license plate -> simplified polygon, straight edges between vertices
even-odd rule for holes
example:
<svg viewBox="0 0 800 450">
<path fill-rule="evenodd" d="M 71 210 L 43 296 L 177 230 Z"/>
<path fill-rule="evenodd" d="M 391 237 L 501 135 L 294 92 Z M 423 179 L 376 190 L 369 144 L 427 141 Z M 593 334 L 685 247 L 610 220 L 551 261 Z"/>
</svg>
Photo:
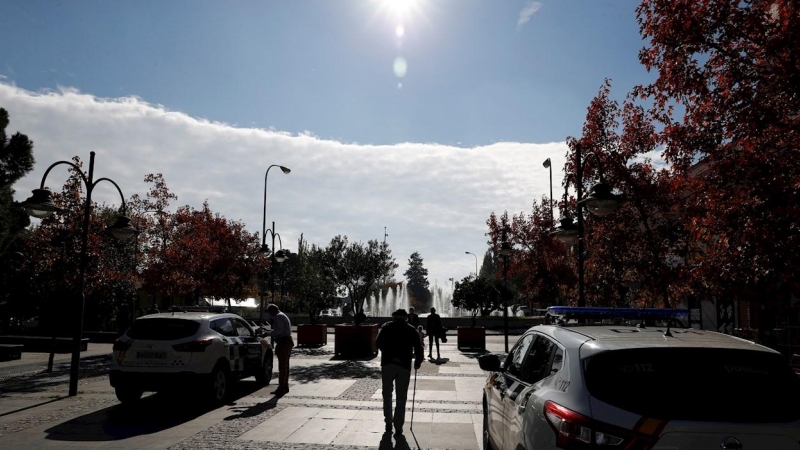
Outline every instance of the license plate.
<svg viewBox="0 0 800 450">
<path fill-rule="evenodd" d="M 136 355 L 137 359 L 166 359 L 166 352 L 161 352 L 141 351 L 137 351 Z"/>
</svg>

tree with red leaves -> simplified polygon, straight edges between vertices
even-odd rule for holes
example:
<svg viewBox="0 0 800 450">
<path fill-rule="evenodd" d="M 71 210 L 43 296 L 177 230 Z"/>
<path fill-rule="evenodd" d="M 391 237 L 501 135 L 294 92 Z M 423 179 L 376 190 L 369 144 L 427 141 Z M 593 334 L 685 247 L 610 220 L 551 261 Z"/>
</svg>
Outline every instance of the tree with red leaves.
<svg viewBox="0 0 800 450">
<path fill-rule="evenodd" d="M 583 192 L 588 193 L 591 186 L 602 180 L 623 195 L 626 200 L 613 214 L 600 218 L 584 212 L 584 222 L 586 297 L 589 302 L 606 306 L 659 306 L 668 307 L 682 301 L 686 285 L 679 281 L 686 255 L 684 227 L 674 211 L 681 198 L 673 188 L 671 173 L 667 169 L 654 167 L 649 156 L 658 150 L 653 122 L 644 109 L 627 100 L 620 110 L 617 102 L 610 100 L 610 83 L 607 79 L 590 105 L 580 140 L 571 140 L 570 150 L 567 155 L 567 171 L 574 173 L 576 166 L 576 146 L 580 145 L 583 159 L 582 176 Z M 632 286 L 638 289 L 633 296 L 625 296 Z"/>
<path fill-rule="evenodd" d="M 550 235 L 552 224 L 550 213 L 550 200 L 544 196 L 539 203 L 534 201 L 531 214 L 520 213 L 509 218 L 508 213 L 504 212 L 499 218 L 492 212 L 487 222 L 489 230 L 490 246 L 498 253 L 505 229 L 507 238 L 515 250 L 510 258 L 508 273 L 509 283 L 514 286 L 525 296 L 542 305 L 558 304 L 562 296 L 576 285 L 575 260 L 568 252 L 565 245 Z M 495 279 L 503 279 L 502 264 L 496 264 L 499 269 L 495 275 Z"/>
<path fill-rule="evenodd" d="M 258 251 L 260 247 L 258 236 L 245 231 L 242 223 L 228 220 L 212 212 L 207 200 L 200 211 L 187 206 L 181 207 L 175 212 L 173 241 L 166 248 L 165 261 L 171 278 L 171 287 L 166 291 L 170 294 L 187 297 L 198 303 L 202 297 L 241 300 L 253 292 L 256 274 L 263 265 L 263 258 Z"/>
<path fill-rule="evenodd" d="M 799 293 L 800 255 L 794 250 L 800 243 L 800 83 L 800 3 L 794 0 L 712 0 L 700 2 L 689 0 L 646 0 L 637 9 L 641 33 L 649 45 L 640 52 L 640 59 L 647 69 L 657 72 L 656 81 L 636 89 L 636 94 L 653 102 L 650 112 L 663 128 L 660 134 L 666 160 L 673 165 L 672 190 L 687 193 L 681 212 L 694 244 L 688 281 L 709 296 L 764 302 L 777 298 L 786 303 L 789 292 Z"/>
</svg>

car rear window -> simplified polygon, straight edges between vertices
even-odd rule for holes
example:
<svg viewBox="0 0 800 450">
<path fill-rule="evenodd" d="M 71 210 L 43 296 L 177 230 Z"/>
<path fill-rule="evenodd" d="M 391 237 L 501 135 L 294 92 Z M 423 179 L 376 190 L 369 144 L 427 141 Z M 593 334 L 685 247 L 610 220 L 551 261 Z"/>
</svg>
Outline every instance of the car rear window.
<svg viewBox="0 0 800 450">
<path fill-rule="evenodd" d="M 132 339 L 151 340 L 174 340 L 189 337 L 195 334 L 199 328 L 200 323 L 191 320 L 168 318 L 149 318 L 151 319 L 136 320 L 126 334 Z"/>
<path fill-rule="evenodd" d="M 759 351 L 724 349 L 650 348 L 611 351 L 598 354 L 584 361 L 585 377 L 588 391 L 591 395 L 604 402 L 646 417 L 670 420 L 777 423 L 791 422 L 800 419 L 800 380 L 782 356 Z"/>
</svg>

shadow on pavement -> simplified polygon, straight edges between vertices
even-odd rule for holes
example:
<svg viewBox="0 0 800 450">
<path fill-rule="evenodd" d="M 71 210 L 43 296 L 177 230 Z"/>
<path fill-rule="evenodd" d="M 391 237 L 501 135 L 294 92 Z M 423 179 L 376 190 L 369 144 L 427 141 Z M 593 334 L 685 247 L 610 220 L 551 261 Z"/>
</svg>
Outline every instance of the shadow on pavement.
<svg viewBox="0 0 800 450">
<path fill-rule="evenodd" d="M 237 413 L 235 414 L 224 418 L 225 421 L 254 417 L 261 414 L 276 407 L 280 398 L 277 395 L 264 402 L 251 406 L 234 406 L 230 408 L 231 411 Z"/>
<path fill-rule="evenodd" d="M 170 394 L 160 393 L 145 398 L 133 405 L 115 405 L 67 421 L 46 430 L 46 439 L 61 441 L 115 441 L 141 435 L 152 434 L 181 425 L 199 417 L 219 407 L 208 402 L 202 402 L 194 399 L 192 393 Z M 231 402 L 255 392 L 262 388 L 254 381 L 245 380 L 232 384 L 231 389 Z"/>
<path fill-rule="evenodd" d="M 2 390 L 5 392 L 18 392 L 35 393 L 49 390 L 57 385 L 64 384 L 65 378 L 69 378 L 70 365 L 70 361 L 60 361 L 55 364 L 52 372 L 43 372 L 46 368 L 47 362 L 41 363 L 41 369 L 34 373 L 17 376 L 10 374 L 0 378 L 2 382 Z M 99 355 L 80 358 L 79 377 L 81 379 L 102 375 L 108 373 L 112 357 L 111 355 Z M 25 365 L 25 369 L 32 365 Z"/>
<path fill-rule="evenodd" d="M 327 364 L 318 366 L 300 367 L 296 367 L 290 368 L 290 374 L 293 380 L 298 383 L 306 383 L 315 381 L 322 378 L 329 379 L 354 379 L 369 378 L 380 379 L 381 375 L 380 368 L 372 367 L 366 365 L 361 361 L 348 360 L 337 364 Z"/>
<path fill-rule="evenodd" d="M 325 350 L 324 348 L 304 347 L 295 347 L 292 351 L 292 357 L 312 357 L 329 356 L 333 357 L 335 353 L 331 350 Z"/>
</svg>

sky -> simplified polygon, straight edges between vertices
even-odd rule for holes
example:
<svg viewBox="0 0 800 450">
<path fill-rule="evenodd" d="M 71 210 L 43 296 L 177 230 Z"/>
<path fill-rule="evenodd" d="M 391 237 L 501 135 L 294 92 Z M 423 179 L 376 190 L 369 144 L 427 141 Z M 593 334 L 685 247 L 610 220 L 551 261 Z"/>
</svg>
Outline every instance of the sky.
<svg viewBox="0 0 800 450">
<path fill-rule="evenodd" d="M 172 206 L 189 205 L 199 209 L 207 199 L 212 210 L 232 220 L 241 220 L 250 232 L 261 232 L 265 171 L 272 163 L 290 167 L 290 175 L 273 168 L 267 178 L 266 222 L 274 221 L 284 247 L 295 252 L 301 232 L 308 241 L 323 245 L 339 234 L 356 241 L 387 240 L 399 265 L 395 278 L 401 281 L 411 253 L 420 252 L 432 285 L 444 286 L 475 271 L 474 252 L 480 260 L 487 248 L 486 221 L 491 214 L 530 212 L 532 203 L 550 192 L 549 172 L 541 162 L 553 159 L 553 195 L 561 198 L 567 136 L 580 136 L 588 105 L 606 78 L 612 79 L 612 97 L 621 101 L 633 86 L 652 80 L 637 58 L 643 45 L 635 15 L 636 0 L 317 0 L 220 2 L 204 1 L 77 2 L 28 0 L 24 2 L 0 2 L 0 105 L 12 116 L 8 131 L 26 133 L 34 142 L 35 169 L 15 185 L 17 201 L 27 198 L 51 163 L 77 156 L 88 162 L 90 150 L 96 152 L 95 175 L 113 179 L 127 196 L 146 193 L 145 174 L 161 173 L 178 199 Z M 94 199 L 116 205 L 120 197 L 110 184 L 93 191 Z M 66 168 L 50 172 L 45 185 L 59 191 L 67 177 Z"/>
</svg>

